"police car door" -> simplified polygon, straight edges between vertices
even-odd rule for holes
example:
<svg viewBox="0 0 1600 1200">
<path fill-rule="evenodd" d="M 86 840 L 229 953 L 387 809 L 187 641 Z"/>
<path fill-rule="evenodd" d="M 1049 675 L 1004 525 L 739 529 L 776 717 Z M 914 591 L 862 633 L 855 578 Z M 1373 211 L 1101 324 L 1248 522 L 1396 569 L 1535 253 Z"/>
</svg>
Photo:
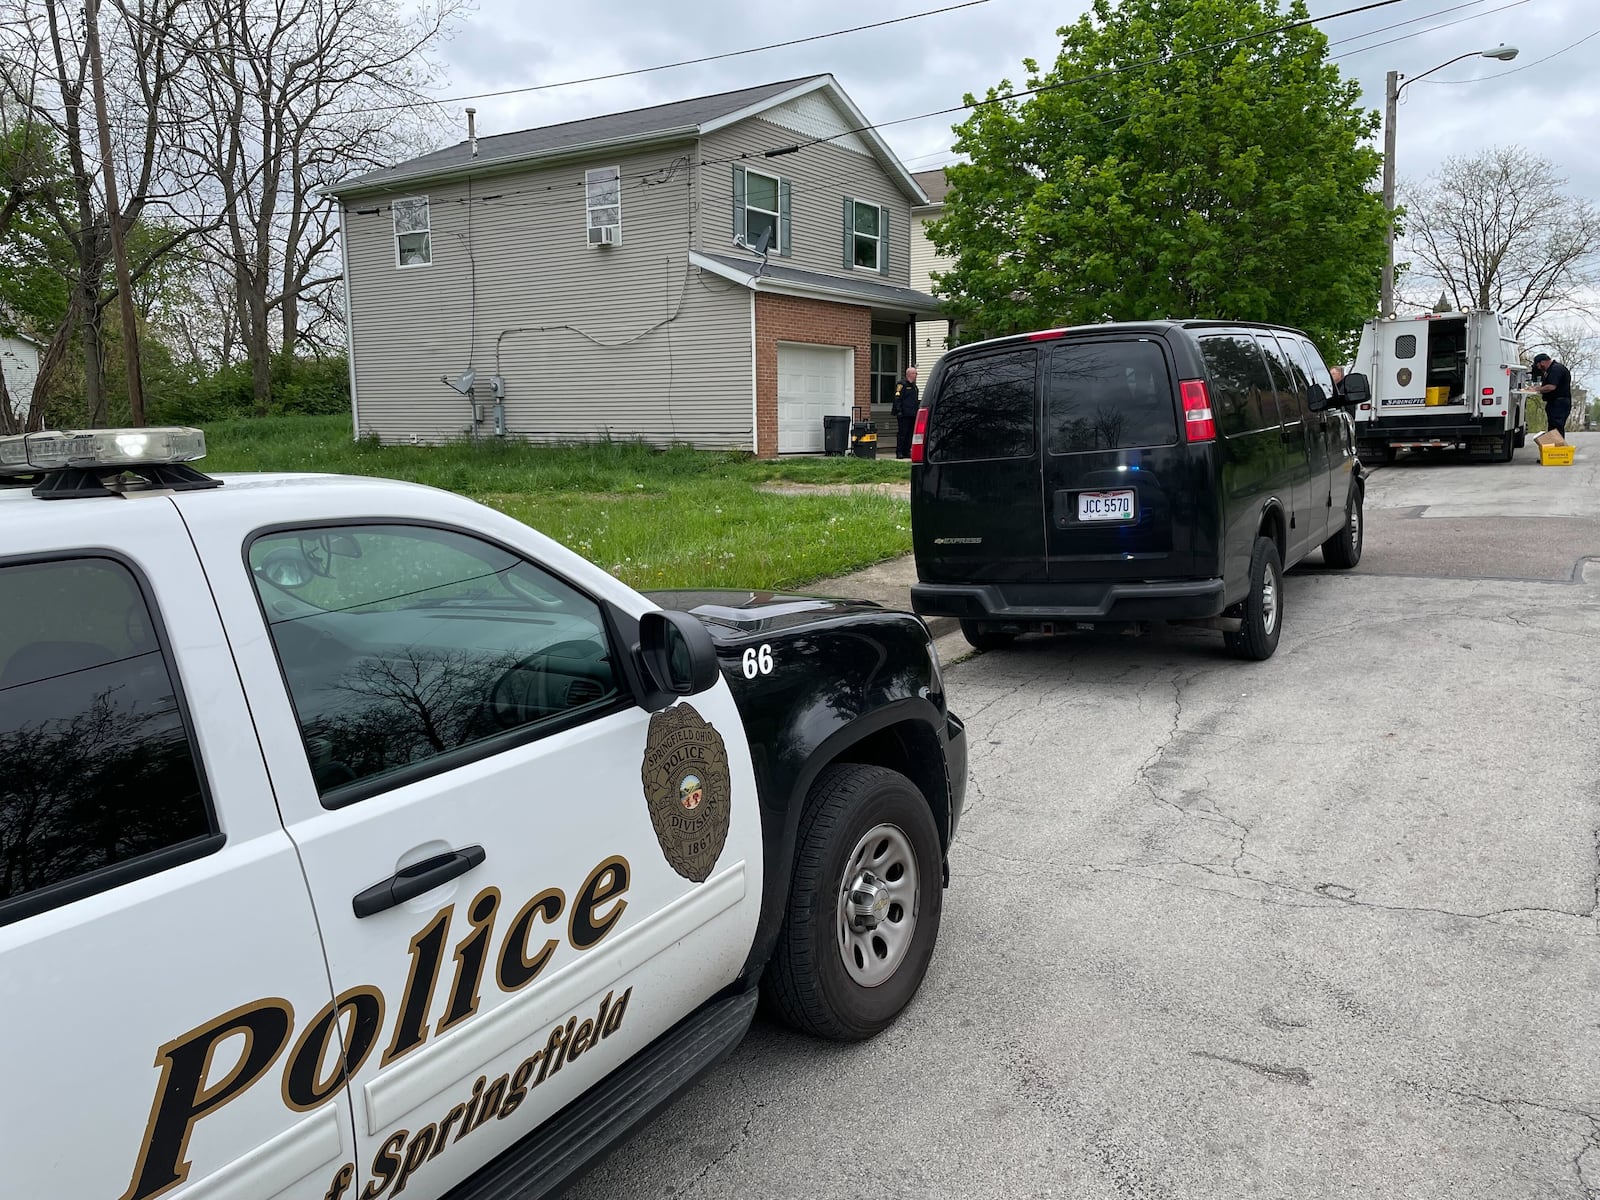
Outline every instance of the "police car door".
<svg viewBox="0 0 1600 1200">
<path fill-rule="evenodd" d="M 332 999 L 310 896 L 293 846 L 279 820 L 244 694 L 224 654 L 222 626 L 182 523 L 164 497 L 43 501 L 13 495 L 0 504 L 6 553 L 0 556 L 0 977 L 0 1194 L 18 1199 L 147 1200 L 160 1196 L 258 1200 L 281 1196 L 320 1198 L 354 1149 L 348 1106 L 303 1104 L 304 1064 L 324 1048 L 290 1030 L 321 1029 Z"/>
<path fill-rule="evenodd" d="M 300 849 L 321 924 L 344 1031 L 357 1141 L 349 1195 L 435 1197 L 501 1152 L 736 978 L 751 944 L 760 901 L 760 831 L 748 751 L 726 683 L 658 715 L 637 707 L 620 670 L 619 614 L 647 607 L 636 594 L 527 528 L 441 493 L 395 488 L 384 493 L 385 520 L 329 517 L 330 500 L 286 491 L 274 499 L 276 525 L 243 529 L 234 522 L 260 512 L 243 487 L 188 511 L 208 561 L 221 561 L 224 542 L 248 565 L 219 589 L 240 630 L 233 649 L 254 701 L 286 825 Z M 409 498 L 418 506 L 411 520 L 394 512 Z"/>
</svg>

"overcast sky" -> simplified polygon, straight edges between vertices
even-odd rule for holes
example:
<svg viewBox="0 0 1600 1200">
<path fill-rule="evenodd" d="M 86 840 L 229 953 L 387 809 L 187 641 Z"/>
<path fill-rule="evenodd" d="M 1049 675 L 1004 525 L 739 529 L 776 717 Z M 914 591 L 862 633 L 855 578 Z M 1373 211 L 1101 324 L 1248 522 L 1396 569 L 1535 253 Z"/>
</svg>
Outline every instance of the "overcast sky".
<svg viewBox="0 0 1600 1200">
<path fill-rule="evenodd" d="M 1397 164 L 1401 177 L 1423 177 L 1445 157 L 1498 145 L 1521 145 L 1556 162 L 1578 192 L 1600 201 L 1600 158 L 1595 131 L 1600 115 L 1600 35 L 1544 63 L 1542 59 L 1600 31 L 1600 2 L 1593 0 L 1401 0 L 1386 7 L 1322 23 L 1342 69 L 1362 83 L 1367 103 L 1381 111 L 1387 70 L 1416 76 L 1455 56 L 1504 43 L 1520 47 L 1513 63 L 1469 58 L 1408 87 L 1402 93 Z M 871 122 L 887 122 L 957 105 L 965 91 L 981 94 L 1004 77 L 1020 82 L 1026 56 L 1051 64 L 1061 44 L 1054 30 L 1088 8 L 1087 0 L 988 0 L 972 7 L 795 47 L 589 84 L 476 101 L 480 133 L 505 132 L 816 73 L 831 72 Z M 650 0 L 528 6 L 524 0 L 480 0 L 442 52 L 444 79 L 436 94 L 449 97 L 600 75 L 807 36 L 941 7 L 954 0 L 894 0 L 882 6 L 863 6 L 856 0 L 821 0 L 769 8 L 724 0 L 663 4 Z M 922 170 L 951 161 L 952 115 L 891 125 L 880 132 L 912 170 Z M 1322 16 L 1372 0 L 1311 0 L 1312 16 Z"/>
<path fill-rule="evenodd" d="M 1343 72 L 1361 82 L 1366 104 L 1382 112 L 1386 71 L 1415 77 L 1457 56 L 1507 43 L 1521 50 L 1511 63 L 1471 57 L 1405 87 L 1401 94 L 1396 162 L 1401 180 L 1421 181 L 1448 156 L 1517 145 L 1554 162 L 1575 192 L 1600 203 L 1600 0 L 1396 0 L 1385 7 L 1320 23 Z M 475 104 L 480 134 L 506 132 L 823 72 L 832 73 L 870 121 L 886 123 L 959 105 L 965 91 L 980 95 L 1006 77 L 1020 85 L 1028 56 L 1047 69 L 1061 47 L 1055 30 L 1088 9 L 1089 0 L 987 0 L 976 5 L 876 29 L 704 64 L 449 105 L 452 114 Z M 939 8 L 960 0 L 891 0 L 882 6 L 864 6 L 856 0 L 817 0 L 768 8 L 730 0 L 667 3 L 639 0 L 529 6 L 525 0 L 476 0 L 476 7 L 441 50 L 442 80 L 435 94 L 447 98 L 614 73 L 809 36 Z M 880 133 L 912 171 L 950 163 L 954 114 L 887 125 Z M 1374 0 L 1308 0 L 1313 18 L 1360 6 Z"/>
</svg>

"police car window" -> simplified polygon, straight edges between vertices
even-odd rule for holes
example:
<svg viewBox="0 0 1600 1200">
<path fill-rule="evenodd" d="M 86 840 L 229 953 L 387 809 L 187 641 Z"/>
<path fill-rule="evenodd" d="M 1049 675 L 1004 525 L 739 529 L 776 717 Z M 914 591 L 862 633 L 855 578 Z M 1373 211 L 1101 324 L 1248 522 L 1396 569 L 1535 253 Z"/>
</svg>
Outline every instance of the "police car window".
<svg viewBox="0 0 1600 1200">
<path fill-rule="evenodd" d="M 1165 356 L 1153 342 L 1124 341 L 1114 342 L 1059 344 L 1052 348 L 1047 385 L 1049 448 L 1053 454 L 1174 444 L 1178 439 L 1173 390 Z"/>
<path fill-rule="evenodd" d="M 371 525 L 275 532 L 255 538 L 249 549 L 249 564 L 295 709 L 314 778 L 323 797 L 341 803 L 373 791 L 454 765 L 465 753 L 494 750 L 611 710 L 622 698 L 600 606 L 555 577 L 503 549 L 454 531 L 395 525 Z"/>
<path fill-rule="evenodd" d="M 140 587 L 128 568 L 108 558 L 87 558 L 0 566 L 0 834 L 0 923 L 160 868 L 151 855 L 178 847 L 199 848 L 215 831 L 173 679 Z"/>
<path fill-rule="evenodd" d="M 1022 457 L 1032 455 L 1035 444 L 1036 402 L 1036 351 L 1030 346 L 1024 350 L 990 354 L 950 363 L 944 369 L 937 397 L 932 402 L 925 455 L 930 463 Z"/>
</svg>

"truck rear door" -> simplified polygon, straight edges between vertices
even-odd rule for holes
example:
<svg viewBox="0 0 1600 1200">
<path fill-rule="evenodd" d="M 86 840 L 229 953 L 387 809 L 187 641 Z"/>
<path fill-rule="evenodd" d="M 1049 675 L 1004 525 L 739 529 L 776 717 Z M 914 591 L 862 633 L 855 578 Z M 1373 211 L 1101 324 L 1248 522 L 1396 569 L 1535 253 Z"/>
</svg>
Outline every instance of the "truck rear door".
<svg viewBox="0 0 1600 1200">
<path fill-rule="evenodd" d="M 350 1112 L 338 1074 L 319 1104 L 302 1087 L 337 1063 L 331 991 L 305 877 L 278 813 L 239 678 L 219 651 L 225 635 L 189 539 L 169 499 L 153 497 L 37 503 L 40 516 L 7 529 L 0 565 L 0 963 L 0 1055 L 7 1083 L 0 1091 L 0 1152 L 7 1196 L 144 1200 L 191 1195 L 242 1200 L 324 1196 L 354 1151 Z M 60 537 L 69 508 L 81 536 Z"/>
<path fill-rule="evenodd" d="M 1216 528 L 1199 509 L 1202 497 L 1209 496 L 1209 446 L 1190 446 L 1181 436 L 1176 372 L 1164 340 L 1149 335 L 1087 339 L 1070 338 L 1046 344 L 1044 490 L 1049 573 L 1052 581 L 1143 579 L 1196 574 L 1195 542 L 1202 528 Z"/>
</svg>

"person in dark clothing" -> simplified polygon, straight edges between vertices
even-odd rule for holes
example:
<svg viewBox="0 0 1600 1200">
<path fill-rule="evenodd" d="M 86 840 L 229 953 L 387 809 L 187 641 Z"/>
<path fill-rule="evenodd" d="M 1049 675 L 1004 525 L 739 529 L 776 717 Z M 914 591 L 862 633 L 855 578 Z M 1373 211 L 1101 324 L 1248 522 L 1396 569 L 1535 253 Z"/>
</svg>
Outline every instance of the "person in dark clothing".
<svg viewBox="0 0 1600 1200">
<path fill-rule="evenodd" d="M 1570 415 L 1572 402 L 1570 372 L 1563 364 L 1555 360 L 1547 353 L 1540 353 L 1534 358 L 1532 366 L 1542 382 L 1537 390 L 1545 395 L 1545 404 L 1547 421 L 1550 428 L 1556 430 L 1565 438 L 1567 421 Z"/>
<path fill-rule="evenodd" d="M 905 371 L 904 381 L 897 386 L 892 405 L 892 411 L 897 420 L 896 459 L 904 459 L 909 457 L 916 418 L 920 403 L 920 394 L 916 381 L 918 372 L 914 366 L 908 366 Z"/>
</svg>

